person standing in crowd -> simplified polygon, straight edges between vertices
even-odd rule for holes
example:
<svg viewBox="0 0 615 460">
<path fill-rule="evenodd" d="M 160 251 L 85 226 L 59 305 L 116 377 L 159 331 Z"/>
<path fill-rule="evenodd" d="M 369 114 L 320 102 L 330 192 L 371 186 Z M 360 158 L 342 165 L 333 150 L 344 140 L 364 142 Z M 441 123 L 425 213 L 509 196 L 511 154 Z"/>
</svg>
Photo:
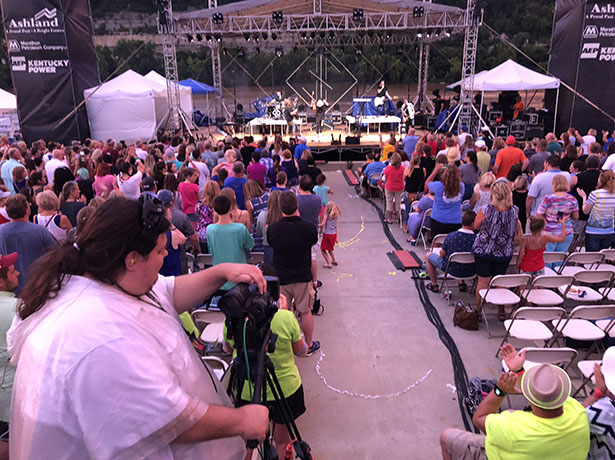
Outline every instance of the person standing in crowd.
<svg viewBox="0 0 615 460">
<path fill-rule="evenodd" d="M 16 148 L 10 148 L 7 154 L 8 160 L 3 163 L 0 169 L 0 174 L 5 186 L 6 186 L 11 194 L 15 194 L 16 193 L 14 185 L 13 176 L 13 171 L 15 168 L 23 166 L 22 162 L 23 160 L 20 150 Z"/>
<path fill-rule="evenodd" d="M 52 236 L 58 241 L 66 239 L 72 226 L 67 216 L 60 214 L 59 209 L 59 201 L 56 195 L 52 191 L 48 190 L 37 195 L 36 199 L 36 203 L 38 207 L 38 213 L 34 218 L 34 223 L 47 229 Z"/>
<path fill-rule="evenodd" d="M 589 215 L 585 231 L 585 246 L 587 251 L 597 251 L 611 247 L 615 240 L 615 225 L 614 221 L 615 211 L 615 172 L 608 170 L 601 173 L 598 180 L 597 189 L 590 192 L 589 198 L 581 187 L 576 189 L 582 200 L 583 212 Z"/>
<path fill-rule="evenodd" d="M 97 197 L 107 198 L 114 188 L 115 177 L 110 173 L 110 168 L 108 163 L 102 162 L 97 166 L 93 186 L 93 188 Z"/>
<path fill-rule="evenodd" d="M 426 184 L 430 192 L 434 193 L 434 202 L 430 221 L 431 235 L 435 236 L 439 234 L 447 234 L 457 230 L 461 227 L 461 204 L 465 189 L 463 183 L 461 183 L 459 169 L 454 165 L 450 165 L 443 170 L 443 164 L 437 164 L 430 177 L 427 179 Z"/>
<path fill-rule="evenodd" d="M 210 178 L 210 171 L 208 166 L 200 151 L 189 146 L 187 153 L 191 152 L 188 156 L 186 160 L 192 167 L 198 171 L 198 180 L 199 198 L 203 197 L 203 192 L 205 184 Z"/>
<path fill-rule="evenodd" d="M 399 213 L 401 205 L 401 195 L 404 190 L 404 176 L 405 168 L 402 167 L 401 162 L 401 156 L 396 152 L 391 155 L 391 160 L 390 165 L 385 168 L 383 174 L 385 182 L 384 184 L 386 200 L 386 222 L 390 224 L 399 219 Z"/>
<path fill-rule="evenodd" d="M 182 327 L 178 315 L 201 303 L 227 281 L 256 283 L 261 294 L 267 284 L 258 268 L 246 265 L 223 264 L 189 275 L 166 278 L 157 273 L 166 254 L 166 234 L 169 224 L 158 201 L 145 194 L 140 200 L 111 199 L 99 208 L 74 244 L 66 242 L 56 247 L 36 264 L 18 313 L 20 318 L 9 332 L 9 353 L 17 366 L 11 410 L 11 456 L 33 458 L 148 458 L 237 459 L 245 455 L 244 439 L 264 439 L 268 412 L 265 407 L 249 405 L 238 409 L 231 408 L 227 396 L 216 386 L 212 371 L 199 359 Z M 110 393 L 119 396 L 109 405 L 107 397 Z M 59 388 L 51 398 L 47 395 L 50 390 Z"/>
<path fill-rule="evenodd" d="M 282 152 L 282 159 L 281 166 L 284 167 L 287 175 L 288 182 L 288 186 L 292 188 L 297 185 L 299 180 L 298 171 L 299 170 L 298 165 L 297 159 L 293 158 L 290 150 L 286 149 Z"/>
<path fill-rule="evenodd" d="M 482 178 L 483 175 L 489 171 L 491 164 L 491 158 L 487 152 L 487 149 L 485 141 L 479 138 L 475 143 L 475 149 L 477 157 L 477 162 L 481 172 L 480 177 Z"/>
<path fill-rule="evenodd" d="M 321 200 L 322 207 L 321 208 L 321 215 L 324 211 L 324 207 L 328 204 L 328 195 L 334 193 L 328 185 L 326 185 L 326 176 L 323 174 L 319 174 L 316 178 L 315 184 L 312 190 Z"/>
<path fill-rule="evenodd" d="M 327 204 L 321 224 L 319 226 L 323 233 L 323 237 L 321 243 L 321 250 L 325 263 L 324 268 L 332 268 L 332 265 L 338 266 L 338 263 L 334 254 L 335 244 L 337 241 L 337 221 L 341 215 L 341 211 L 339 207 L 335 202 L 332 201 Z"/>
<path fill-rule="evenodd" d="M 235 193 L 237 205 L 240 210 L 246 210 L 245 201 L 243 188 L 247 180 L 244 176 L 245 171 L 244 166 L 242 162 L 237 161 L 233 165 L 233 170 L 232 168 L 233 175 L 227 178 L 224 183 L 224 188 L 228 187 L 232 189 Z"/>
<path fill-rule="evenodd" d="M 570 172 L 570 167 L 575 160 L 577 160 L 577 150 L 575 146 L 569 145 L 565 148 L 563 155 L 561 159 L 560 167 L 561 171 Z"/>
<path fill-rule="evenodd" d="M 247 210 L 250 215 L 250 219 L 252 226 L 250 231 L 254 238 L 255 242 L 253 251 L 258 252 L 263 252 L 263 244 L 262 237 L 256 234 L 256 223 L 260 213 L 267 209 L 269 194 L 265 192 L 260 182 L 253 180 L 248 180 L 244 186 L 244 194 L 246 201 L 246 206 Z"/>
<path fill-rule="evenodd" d="M 261 158 L 261 152 L 255 151 L 252 155 L 252 162 L 248 166 L 247 171 L 248 179 L 257 181 L 261 186 L 264 191 L 265 189 L 265 178 L 267 171 L 267 167 L 260 162 Z"/>
<path fill-rule="evenodd" d="M 535 216 L 530 219 L 529 229 L 531 234 L 528 236 L 524 235 L 521 242 L 517 259 L 517 266 L 520 272 L 528 274 L 534 277 L 544 275 L 545 269 L 544 253 L 546 249 L 546 244 L 564 242 L 566 238 L 566 223 L 565 218 L 561 218 L 560 225 L 561 230 L 559 235 L 547 234 L 543 233 L 546 224 L 545 219 L 541 216 Z"/>
<path fill-rule="evenodd" d="M 516 144 L 516 140 L 513 135 L 506 138 L 506 147 L 499 151 L 498 151 L 493 169 L 493 171 L 496 175 L 497 178 L 506 178 L 510 170 L 513 165 L 522 164 L 522 170 L 526 169 L 529 163 L 522 150 L 515 146 Z"/>
<path fill-rule="evenodd" d="M 527 202 L 528 186 L 528 181 L 524 175 L 520 175 L 514 180 L 513 185 L 512 191 L 513 195 L 513 203 L 519 210 L 519 218 L 523 231 L 526 231 L 527 217 L 526 206 Z"/>
<path fill-rule="evenodd" d="M 547 150 L 552 154 L 556 154 L 554 155 L 560 156 L 560 155 L 562 151 L 562 146 L 557 140 L 557 138 L 554 133 L 548 133 L 545 137 L 545 139 L 547 143 Z"/>
<path fill-rule="evenodd" d="M 468 151 L 465 158 L 465 163 L 460 166 L 459 168 L 461 176 L 461 180 L 464 184 L 465 193 L 462 199 L 464 201 L 470 199 L 473 194 L 474 187 L 478 182 L 481 175 L 481 170 L 478 164 L 478 157 L 474 151 Z"/>
<path fill-rule="evenodd" d="M 307 140 L 305 137 L 301 136 L 297 138 L 297 145 L 295 146 L 294 153 L 293 157 L 298 160 L 302 157 L 303 153 L 307 150 L 310 150 L 308 146 L 306 144 Z M 276 152 L 279 156 L 283 153 L 281 148 L 276 148 Z"/>
<path fill-rule="evenodd" d="M 281 292 L 293 306 L 299 317 L 300 324 L 308 347 L 308 356 L 320 349 L 320 342 L 313 340 L 314 322 L 311 310 L 314 300 L 314 296 L 311 266 L 311 251 L 318 241 L 317 229 L 315 225 L 302 219 L 299 213 L 297 196 L 291 191 L 287 191 L 280 195 L 279 204 L 283 219 L 270 225 L 267 229 L 267 240 L 273 251 L 273 266 L 280 280 L 280 288 Z"/>
<path fill-rule="evenodd" d="M 235 193 L 233 189 L 228 187 L 224 188 L 220 191 L 220 194 L 226 196 L 230 201 L 230 215 L 233 222 L 242 224 L 250 231 L 252 227 L 251 214 L 246 210 L 242 210 L 238 208 L 237 201 Z"/>
<path fill-rule="evenodd" d="M 518 217 L 518 208 L 513 205 L 511 190 L 507 181 L 498 181 L 491 187 L 491 203 L 478 211 L 474 224 L 474 229 L 479 231 L 471 251 L 475 259 L 478 278 L 476 289 L 476 298 L 477 306 L 481 306 L 480 290 L 488 287 L 492 277 L 505 274 L 513 254 L 515 243 L 515 236 L 523 234 Z M 505 319 L 503 306 L 498 315 L 501 320 Z"/>
<path fill-rule="evenodd" d="M 273 250 L 269 244 L 267 238 L 267 228 L 272 224 L 278 221 L 283 217 L 279 205 L 279 197 L 282 192 L 278 191 L 273 191 L 269 193 L 269 197 L 267 203 L 267 209 L 263 210 L 258 216 L 256 226 L 255 235 L 262 237 L 263 243 L 264 263 L 269 266 L 273 266 Z"/>
<path fill-rule="evenodd" d="M 552 183 L 554 175 L 563 175 L 570 183 L 570 174 L 562 171 L 559 169 L 560 159 L 557 155 L 550 155 L 545 161 L 544 165 L 545 169 L 543 173 L 537 175 L 533 180 L 529 188 L 526 207 L 527 216 L 535 215 L 544 197 L 552 193 L 553 193 Z"/>
<path fill-rule="evenodd" d="M 577 220 L 579 216 L 577 200 L 569 193 L 569 184 L 567 179 L 562 175 L 555 175 L 552 180 L 552 185 L 553 193 L 545 196 L 537 210 L 536 215 L 544 217 L 546 224 L 545 229 L 545 233 L 557 237 L 560 233 L 560 222 L 563 217 L 566 221 L 566 239 L 562 242 L 548 242 L 545 249 L 549 252 L 562 252 L 567 253 L 574 237 L 574 234 L 571 219 Z"/>
<path fill-rule="evenodd" d="M 82 200 L 82 194 L 76 182 L 74 181 L 70 181 L 65 183 L 62 190 L 62 194 L 60 198 L 60 212 L 67 217 L 73 227 L 77 226 L 77 213 L 86 205 Z"/>
<path fill-rule="evenodd" d="M 136 160 L 136 172 L 134 172 L 133 165 L 128 161 L 121 164 L 120 173 L 116 179 L 116 186 L 122 193 L 124 197 L 135 200 L 138 199 L 141 193 L 140 187 L 145 169 L 144 165 L 140 160 Z"/>
<path fill-rule="evenodd" d="M 191 222 L 195 224 L 198 220 L 195 210 L 195 207 L 199 200 L 200 191 L 196 182 L 199 178 L 199 174 L 197 170 L 193 168 L 184 168 L 184 180 L 178 185 L 177 190 L 181 196 L 182 202 L 182 212 L 187 215 Z"/>
<path fill-rule="evenodd" d="M 214 181 L 208 181 L 205 185 L 203 199 L 196 205 L 195 210 L 199 219 L 196 232 L 198 236 L 200 248 L 200 252 L 207 254 L 208 252 L 206 234 L 207 236 L 207 228 L 209 225 L 214 223 L 214 218 L 213 201 L 220 192 L 220 188 L 218 183 Z"/>
<path fill-rule="evenodd" d="M 10 222 L 0 225 L 0 254 L 7 254 L 16 252 L 20 255 L 14 267 L 21 273 L 15 293 L 19 294 L 28 279 L 30 265 L 37 259 L 56 245 L 56 241 L 46 228 L 29 222 L 30 210 L 26 197 L 20 193 L 8 198 L 5 208 L 8 216 L 11 220 Z"/>
<path fill-rule="evenodd" d="M 478 185 L 474 187 L 474 192 L 471 198 L 469 203 L 475 213 L 478 213 L 481 209 L 489 204 L 491 199 L 491 186 L 495 183 L 496 179 L 494 173 L 489 172 L 482 176 Z"/>
<path fill-rule="evenodd" d="M 403 147 L 404 152 L 410 157 L 412 156 L 415 151 L 416 146 L 418 142 L 418 136 L 416 136 L 414 127 L 409 127 L 407 133 L 401 143 Z"/>
<path fill-rule="evenodd" d="M 52 151 L 52 158 L 45 163 L 45 169 L 49 185 L 54 186 L 55 170 L 63 167 L 67 169 L 68 165 L 65 160 L 65 152 L 63 148 L 59 148 Z"/>
<path fill-rule="evenodd" d="M 322 203 L 320 197 L 311 192 L 313 184 L 311 177 L 307 175 L 303 175 L 300 179 L 297 198 L 300 217 L 318 228 L 319 224 L 319 218 L 322 207 Z M 315 286 L 318 284 L 318 265 L 316 260 L 317 250 L 316 243 L 312 248 L 311 256 L 312 258 L 312 272 L 313 282 Z"/>
<path fill-rule="evenodd" d="M 530 157 L 529 162 L 529 174 L 537 175 L 545 170 L 545 163 L 546 159 L 550 157 L 552 153 L 547 150 L 547 141 L 543 139 L 539 139 L 536 144 L 536 152 Z"/>
</svg>

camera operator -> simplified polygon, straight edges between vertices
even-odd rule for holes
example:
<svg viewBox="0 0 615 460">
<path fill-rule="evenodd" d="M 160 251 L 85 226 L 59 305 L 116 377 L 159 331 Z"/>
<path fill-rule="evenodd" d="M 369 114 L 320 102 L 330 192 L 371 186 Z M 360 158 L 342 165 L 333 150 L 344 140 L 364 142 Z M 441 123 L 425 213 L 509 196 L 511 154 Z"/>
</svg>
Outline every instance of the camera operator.
<svg viewBox="0 0 615 460">
<path fill-rule="evenodd" d="M 293 354 L 300 357 L 307 356 L 308 346 L 301 336 L 301 331 L 297 320 L 293 313 L 288 310 L 288 301 L 284 295 L 280 295 L 278 302 L 278 309 L 271 322 L 271 332 L 277 335 L 274 352 L 269 354 L 272 362 L 284 396 L 289 406 L 293 421 L 305 412 L 304 393 L 300 374 L 295 362 Z M 291 441 L 290 435 L 284 424 L 284 418 L 274 403 L 274 399 L 271 389 L 267 386 L 267 405 L 270 410 L 270 415 L 275 424 L 273 435 L 279 460 L 284 459 L 287 446 Z M 248 382 L 244 382 L 241 398 L 242 404 L 248 404 L 251 399 Z M 233 341 L 227 338 L 226 324 L 224 328 L 225 350 L 232 351 L 228 348 L 234 346 Z M 234 357 L 238 353 L 233 349 Z"/>
<path fill-rule="evenodd" d="M 264 293 L 266 283 L 260 271 L 251 265 L 222 264 L 198 273 L 175 277 L 158 276 L 158 272 L 166 255 L 166 232 L 169 227 L 160 201 L 150 195 L 144 195 L 138 200 L 115 198 L 104 203 L 87 222 L 74 243 L 62 242 L 34 264 L 30 280 L 23 290 L 17 318 L 7 336 L 12 362 L 17 365 L 10 418 L 11 433 L 10 456 L 16 458 L 170 459 L 241 459 L 246 454 L 243 439 L 264 439 L 267 427 L 268 411 L 266 407 L 250 405 L 237 409 L 232 408 L 212 373 L 199 359 L 181 325 L 179 314 L 202 302 L 227 281 L 257 283 L 259 292 Z"/>
</svg>

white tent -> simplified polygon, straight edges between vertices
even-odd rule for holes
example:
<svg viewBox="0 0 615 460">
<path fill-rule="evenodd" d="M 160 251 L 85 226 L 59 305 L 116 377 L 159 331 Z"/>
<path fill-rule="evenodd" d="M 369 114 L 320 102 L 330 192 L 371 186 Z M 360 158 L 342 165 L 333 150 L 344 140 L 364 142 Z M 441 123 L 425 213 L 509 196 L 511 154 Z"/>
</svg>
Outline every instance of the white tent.
<svg viewBox="0 0 615 460">
<path fill-rule="evenodd" d="M 484 74 L 488 73 L 490 71 L 484 70 L 483 71 L 476 73 L 474 77 L 474 87 L 476 88 L 477 84 L 479 84 L 480 80 Z M 462 85 L 463 80 L 460 80 L 456 82 L 446 86 L 447 89 L 453 89 L 458 86 Z"/>
<path fill-rule="evenodd" d="M 129 70 L 101 85 L 84 90 L 84 94 L 92 138 L 102 140 L 110 138 L 118 140 L 122 139 L 129 142 L 137 138 L 148 139 L 155 137 L 157 127 L 168 116 L 168 108 L 166 88 L 159 84 L 150 80 L 131 70 Z"/>
<path fill-rule="evenodd" d="M 475 91 L 504 91 L 527 90 L 558 89 L 560 85 L 560 81 L 558 78 L 547 76 L 531 70 L 519 64 L 512 60 L 508 60 L 480 76 L 479 82 L 480 86 L 474 85 Z"/>
<path fill-rule="evenodd" d="M 0 89 L 0 112 L 15 112 L 17 109 L 17 105 L 16 96 L 9 92 L 4 90 Z"/>
<path fill-rule="evenodd" d="M 17 129 L 19 129 L 19 122 L 17 112 L 17 103 L 15 95 L 7 91 L 0 89 L 0 135 L 7 136 L 12 136 Z"/>
<path fill-rule="evenodd" d="M 189 119 L 192 119 L 193 111 L 193 105 L 192 90 L 190 87 L 179 85 L 180 97 L 180 108 Z M 165 77 L 153 70 L 145 75 L 145 77 L 163 86 L 166 92 L 167 81 Z"/>
</svg>

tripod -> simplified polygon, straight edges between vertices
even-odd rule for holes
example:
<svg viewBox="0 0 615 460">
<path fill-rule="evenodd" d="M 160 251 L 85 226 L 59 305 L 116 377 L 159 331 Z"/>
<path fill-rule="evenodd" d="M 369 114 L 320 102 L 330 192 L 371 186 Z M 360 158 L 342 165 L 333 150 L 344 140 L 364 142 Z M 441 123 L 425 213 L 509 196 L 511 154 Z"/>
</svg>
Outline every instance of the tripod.
<svg viewBox="0 0 615 460">
<path fill-rule="evenodd" d="M 235 406 L 238 407 L 241 403 L 241 396 L 243 391 L 244 383 L 247 379 L 254 383 L 254 391 L 251 403 L 260 404 L 262 400 L 267 401 L 267 386 L 271 390 L 274 400 L 275 407 L 282 416 L 285 427 L 289 433 L 296 456 L 303 460 L 312 460 L 309 446 L 301 437 L 297 427 L 293 419 L 291 411 L 282 391 L 280 384 L 276 375 L 273 363 L 267 353 L 275 351 L 275 344 L 277 337 L 269 328 L 259 350 L 244 350 L 245 344 L 237 340 L 237 357 L 233 361 L 230 368 L 230 377 L 227 389 L 227 394 L 231 395 L 233 388 L 236 387 Z M 265 460 L 274 460 L 278 458 L 277 454 L 270 440 L 272 434 L 268 433 L 263 443 Z M 247 442 L 247 448 L 256 448 L 258 444 L 254 439 Z"/>
</svg>

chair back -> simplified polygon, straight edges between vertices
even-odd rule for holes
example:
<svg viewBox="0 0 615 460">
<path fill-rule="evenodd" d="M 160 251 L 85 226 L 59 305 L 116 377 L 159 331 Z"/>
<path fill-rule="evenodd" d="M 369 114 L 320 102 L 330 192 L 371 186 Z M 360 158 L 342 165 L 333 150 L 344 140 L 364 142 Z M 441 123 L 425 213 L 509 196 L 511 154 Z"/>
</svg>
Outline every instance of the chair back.
<svg viewBox="0 0 615 460">
<path fill-rule="evenodd" d="M 255 265 L 257 264 L 264 263 L 264 253 L 262 252 L 250 252 L 250 258 L 246 261 L 250 264 Z"/>
<path fill-rule="evenodd" d="M 540 321 L 542 322 L 562 319 L 566 313 L 565 309 L 558 307 L 520 307 L 513 313 L 512 317 L 513 321 L 518 320 Z"/>
<path fill-rule="evenodd" d="M 531 279 L 531 276 L 526 274 L 509 274 L 507 275 L 500 275 L 496 276 L 492 279 L 490 283 L 489 288 L 503 288 L 507 289 L 520 288 L 525 288 Z"/>
<path fill-rule="evenodd" d="M 603 254 L 604 254 L 604 263 L 611 264 L 615 265 L 615 249 L 604 249 L 599 252 Z"/>
<path fill-rule="evenodd" d="M 376 188 L 378 187 L 378 185 L 373 183 L 373 181 L 377 181 L 381 179 L 382 177 L 382 173 L 373 173 L 368 176 L 368 182 L 369 186 Z"/>
<path fill-rule="evenodd" d="M 474 256 L 469 252 L 457 252 L 451 254 L 448 260 L 449 264 L 455 262 L 453 263 L 466 264 L 474 264 L 475 262 Z"/>
<path fill-rule="evenodd" d="M 214 323 L 221 323 L 225 321 L 225 317 L 224 313 L 217 311 L 212 311 L 202 308 L 200 309 L 196 309 L 191 312 L 191 316 L 196 325 L 199 330 L 202 330 L 206 325 Z"/>
<path fill-rule="evenodd" d="M 564 266 L 575 265 L 592 266 L 600 264 L 604 260 L 605 254 L 598 252 L 576 252 L 568 255 L 563 265 Z"/>
<path fill-rule="evenodd" d="M 574 276 L 560 275 L 542 275 L 536 277 L 531 284 L 531 288 L 556 289 L 562 286 L 568 287 L 574 280 Z"/>
<path fill-rule="evenodd" d="M 195 259 L 195 263 L 200 269 L 213 266 L 213 256 L 210 254 L 198 254 Z"/>
<path fill-rule="evenodd" d="M 447 236 L 447 234 L 441 234 L 437 235 L 432 238 L 431 249 L 432 250 L 436 248 L 442 247 L 443 243 Z"/>
<path fill-rule="evenodd" d="M 432 208 L 430 208 L 426 210 L 423 216 L 423 219 L 421 223 L 421 228 L 426 228 L 426 222 L 428 217 L 429 219 L 432 213 Z"/>
<path fill-rule="evenodd" d="M 419 201 L 417 199 L 410 204 L 409 211 L 411 212 L 415 212 L 414 210 L 417 205 L 418 205 Z"/>
<path fill-rule="evenodd" d="M 197 268 L 196 272 L 197 270 L 198 272 L 198 267 L 195 267 L 195 258 L 193 254 L 186 252 L 186 260 L 187 264 L 188 272 L 191 273 L 195 272 L 195 268 Z"/>
<path fill-rule="evenodd" d="M 574 275 L 574 281 L 576 282 L 588 284 L 596 284 L 607 283 L 609 287 L 613 280 L 615 273 L 609 270 L 584 270 L 579 272 Z"/>
<path fill-rule="evenodd" d="M 545 264 L 550 264 L 555 263 L 562 262 L 566 259 L 567 255 L 566 253 L 562 252 L 544 252 L 543 255 Z"/>
<path fill-rule="evenodd" d="M 615 305 L 587 305 L 575 307 L 570 313 L 569 319 L 582 319 L 590 321 L 594 321 L 602 319 L 606 319 L 615 317 Z"/>
<path fill-rule="evenodd" d="M 529 347 L 522 349 L 526 351 L 526 362 L 528 361 L 537 364 L 548 364 L 563 365 L 564 363 L 568 364 L 574 361 L 577 355 L 577 351 L 571 348 L 566 347 L 558 348 L 544 348 Z"/>
</svg>

